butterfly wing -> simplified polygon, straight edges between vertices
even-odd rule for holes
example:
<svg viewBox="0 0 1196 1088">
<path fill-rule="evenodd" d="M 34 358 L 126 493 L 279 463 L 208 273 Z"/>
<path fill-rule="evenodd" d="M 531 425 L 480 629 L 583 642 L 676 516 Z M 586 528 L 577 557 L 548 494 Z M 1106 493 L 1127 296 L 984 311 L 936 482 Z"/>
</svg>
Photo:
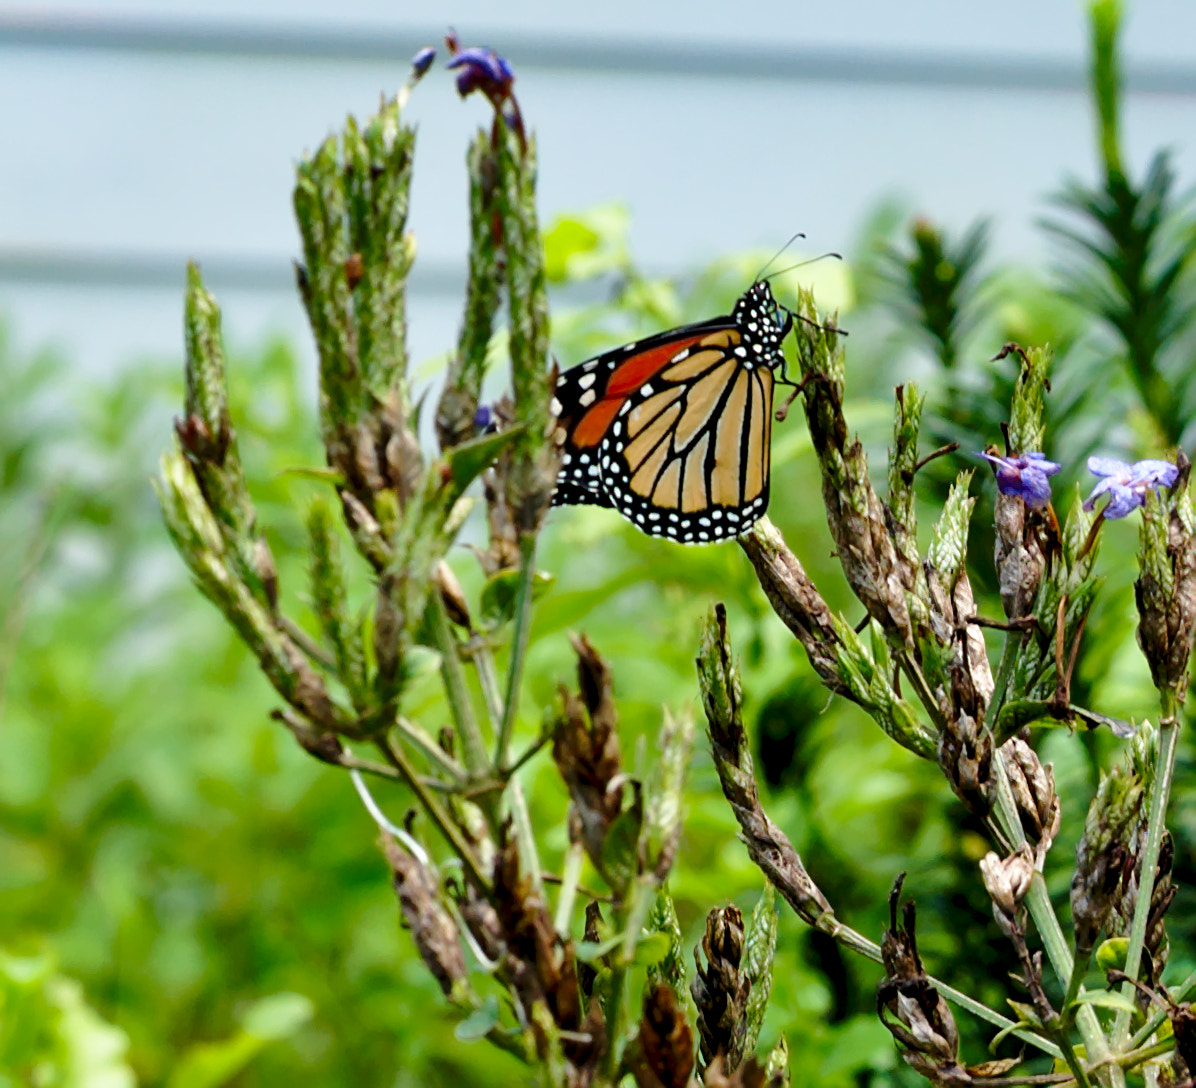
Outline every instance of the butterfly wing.
<svg viewBox="0 0 1196 1088">
<path fill-rule="evenodd" d="M 743 534 L 767 508 L 774 366 L 781 362 L 779 343 L 788 326 L 751 336 L 759 328 L 751 291 L 730 315 L 660 334 L 586 361 L 561 375 L 556 391 L 557 441 L 562 445 L 562 464 L 554 504 L 586 504 L 613 507 L 646 533 L 685 543 L 712 543 Z"/>
</svg>

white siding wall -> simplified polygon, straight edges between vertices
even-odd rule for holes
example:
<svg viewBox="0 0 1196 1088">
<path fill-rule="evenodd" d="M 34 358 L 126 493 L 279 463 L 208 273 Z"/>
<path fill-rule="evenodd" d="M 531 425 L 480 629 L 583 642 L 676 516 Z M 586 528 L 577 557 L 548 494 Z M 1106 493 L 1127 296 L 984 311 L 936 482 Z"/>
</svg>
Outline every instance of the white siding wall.
<svg viewBox="0 0 1196 1088">
<path fill-rule="evenodd" d="M 0 309 L 24 346 L 54 343 L 89 369 L 107 369 L 132 355 L 178 356 L 182 261 L 199 258 L 223 302 L 234 342 L 249 344 L 272 329 L 305 335 L 288 268 L 298 248 L 288 206 L 293 161 L 351 111 L 363 114 L 405 77 L 406 57 L 452 22 L 466 44 L 491 44 L 517 68 L 519 100 L 540 141 L 542 217 L 604 201 L 623 200 L 632 209 L 635 253 L 652 270 L 682 271 L 725 250 L 777 246 L 796 230 L 805 230 L 812 250 L 847 249 L 866 211 L 893 193 L 958 229 L 980 215 L 996 216 L 997 248 L 1008 255 L 1041 251 L 1032 221 L 1063 175 L 1092 172 L 1092 124 L 1082 87 L 1086 32 L 1081 5 L 1058 0 L 982 5 L 955 2 L 649 3 L 620 0 L 581 6 L 546 0 L 436 4 L 384 0 L 137 3 L 0 5 Z M 458 279 L 466 246 L 464 150 L 486 104 L 458 101 L 449 74 L 437 68 L 417 91 L 410 112 L 421 126 L 412 218 L 422 253 L 413 282 L 413 351 L 418 358 L 443 349 L 455 334 Z M 1139 168 L 1160 144 L 1175 147 L 1183 178 L 1196 178 L 1196 5 L 1178 0 L 1138 0 L 1126 36 L 1131 87 L 1125 134 L 1132 161 Z M 277 56 L 147 48 L 145 31 L 183 26 L 256 41 L 285 40 Z M 395 61 L 286 55 L 296 41 L 396 42 Z M 133 48 L 112 48 L 112 32 L 140 31 Z"/>
</svg>

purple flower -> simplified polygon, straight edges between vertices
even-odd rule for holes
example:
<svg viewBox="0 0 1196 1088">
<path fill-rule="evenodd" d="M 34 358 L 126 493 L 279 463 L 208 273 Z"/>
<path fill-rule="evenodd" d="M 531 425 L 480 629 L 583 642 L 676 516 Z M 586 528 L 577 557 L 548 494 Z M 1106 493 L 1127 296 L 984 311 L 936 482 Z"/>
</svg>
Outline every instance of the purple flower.
<svg viewBox="0 0 1196 1088">
<path fill-rule="evenodd" d="M 436 55 L 436 48 L 429 46 L 421 49 L 416 53 L 412 60 L 412 66 L 414 73 L 417 78 L 422 77 L 430 67 L 434 60 Z"/>
<path fill-rule="evenodd" d="M 1050 499 L 1050 487 L 1049 478 L 1061 470 L 1060 464 L 1048 460 L 1043 453 L 1035 452 L 1024 453 L 1014 457 L 1004 456 L 983 452 L 978 455 L 993 463 L 998 489 L 1003 494 L 1021 497 L 1028 507 L 1037 509 L 1046 506 Z"/>
<path fill-rule="evenodd" d="M 468 47 L 458 51 L 445 67 L 450 69 L 461 68 L 456 81 L 459 94 L 463 97 L 479 89 L 493 102 L 500 102 L 509 96 L 515 76 L 508 62 L 492 50 L 479 47 Z"/>
<path fill-rule="evenodd" d="M 480 405 L 476 410 L 474 418 L 474 425 L 475 433 L 482 435 L 493 433 L 499 429 L 500 422 L 497 414 L 489 405 Z"/>
<path fill-rule="evenodd" d="M 1178 477 L 1178 466 L 1170 462 L 1159 460 L 1141 460 L 1132 465 L 1116 459 L 1090 456 L 1087 463 L 1089 471 L 1101 478 L 1083 505 L 1085 510 L 1092 510 L 1097 499 L 1106 492 L 1111 497 L 1102 512 L 1106 519 L 1120 519 L 1144 504 L 1148 490 L 1174 486 Z"/>
<path fill-rule="evenodd" d="M 526 148 L 523 121 L 513 92 L 514 72 L 507 60 L 491 49 L 480 47 L 461 48 L 455 31 L 450 30 L 444 39 L 452 58 L 445 67 L 459 70 L 456 79 L 458 93 L 463 97 L 478 90 L 492 103 L 496 116 L 494 138 L 497 139 L 498 117 L 519 136 L 521 147 Z"/>
</svg>

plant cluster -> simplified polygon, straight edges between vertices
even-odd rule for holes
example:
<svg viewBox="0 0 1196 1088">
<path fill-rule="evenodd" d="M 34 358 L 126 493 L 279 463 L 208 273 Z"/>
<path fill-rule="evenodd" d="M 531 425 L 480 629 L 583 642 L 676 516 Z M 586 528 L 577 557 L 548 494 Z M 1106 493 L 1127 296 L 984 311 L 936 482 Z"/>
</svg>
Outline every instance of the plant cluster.
<svg viewBox="0 0 1196 1088">
<path fill-rule="evenodd" d="M 400 908 L 419 957 L 460 1019 L 459 1038 L 482 1038 L 523 1060 L 545 1086 L 756 1087 L 789 1082 L 784 1039 L 757 1056 L 776 949 L 775 891 L 805 924 L 883 967 L 876 1011 L 908 1066 L 938 1085 L 1180 1083 L 1191 1077 L 1189 980 L 1170 994 L 1163 985 L 1174 851 L 1165 822 L 1196 620 L 1196 527 L 1187 494 L 1188 460 L 1089 461 L 1100 483 L 1056 517 L 1045 415 L 1050 352 L 1007 346 L 1008 418 L 994 421 L 977 451 L 996 471 L 995 574 L 1003 616 L 983 616 L 969 575 L 970 469 L 956 476 L 925 547 L 919 541 L 915 496 L 919 472 L 954 451 L 918 452 L 925 398 L 911 383 L 898 387 L 885 493 L 879 494 L 844 412 L 845 350 L 837 325 L 802 292 L 796 336 L 799 388 L 837 563 L 864 616 L 856 622 L 836 610 L 767 518 L 738 540 L 764 595 L 830 694 L 858 705 L 900 747 L 937 767 L 991 846 L 976 870 L 1014 964 L 1012 1017 L 928 974 L 918 947 L 915 910 L 896 875 L 880 944 L 847 925 L 761 802 L 724 609 L 711 608 L 696 659 L 714 766 L 748 852 L 768 883 L 750 920 L 731 904 L 710 909 L 691 976 L 668 880 L 677 858 L 694 727 L 686 714 L 664 712 L 652 759 L 622 753 L 610 667 L 584 636 L 574 640 L 578 677 L 531 732 L 523 672 L 535 600 L 546 579 L 537 570 L 537 544 L 556 482 L 544 258 L 535 207 L 535 141 L 524 126 L 505 59 L 451 41 L 460 93 L 483 92 L 496 116 L 469 148 L 471 247 L 462 331 L 435 408 L 413 395 L 405 350 L 405 282 L 416 248 L 405 226 L 415 140 L 402 108 L 432 56 L 421 52 L 408 85 L 363 126 L 352 121 L 299 167 L 294 203 L 305 250 L 298 281 L 320 355 L 320 420 L 327 467 L 312 471 L 335 499 L 316 499 L 307 514 L 311 630 L 285 613 L 276 566 L 245 479 L 228 400 L 218 308 L 192 267 L 187 294 L 187 403 L 158 485 L 167 526 L 195 581 L 250 648 L 283 704 L 276 716 L 310 754 L 351 774 L 379 825 Z M 1123 723 L 1072 698 L 1077 655 L 1100 584 L 1096 566 L 1104 524 L 1140 510 L 1138 639 L 1159 697 L 1157 722 Z M 1052 770 L 1035 752 L 1035 727 L 1108 728 L 1128 740 L 1124 758 L 1101 779 L 1079 841 L 1066 925 L 1043 879 L 1063 817 Z M 914 266 L 943 248 L 924 224 L 909 280 L 914 292 L 948 293 L 920 305 L 944 365 L 953 365 L 964 275 L 923 277 Z M 521 772 L 547 748 L 568 798 L 568 845 L 555 872 L 541 862 L 552 830 L 533 822 Z M 467 528 L 478 490 L 485 528 L 472 547 L 486 580 L 476 600 L 463 592 L 444 557 Z M 1153 330 L 1116 320 L 1136 373 L 1149 375 L 1182 312 L 1168 309 Z M 1164 270 L 1104 262 L 1124 291 L 1173 289 L 1190 259 L 1187 249 Z M 1167 205 L 1164 192 L 1137 193 L 1117 167 L 1105 187 L 1123 198 L 1106 220 L 1148 231 L 1136 210 Z M 505 306 L 511 393 L 496 404 L 482 403 L 482 381 Z M 438 673 L 450 726 L 438 730 L 409 710 L 413 686 L 428 669 Z M 952 1006 L 994 1027 L 993 1057 L 977 1063 L 964 1058 Z M 404 822 L 389 821 L 365 786 L 365 775 L 400 783 L 417 806 Z M 1116 9 L 1097 5 L 1096 82 L 1114 80 Z M 345 543 L 370 575 L 371 600 L 351 601 Z M 1172 443 L 1180 434 L 1144 377 L 1140 390 Z M 1108 255 L 1130 244 L 1109 227 Z M 995 1056 L 1013 1038 L 1019 1052 Z"/>
</svg>

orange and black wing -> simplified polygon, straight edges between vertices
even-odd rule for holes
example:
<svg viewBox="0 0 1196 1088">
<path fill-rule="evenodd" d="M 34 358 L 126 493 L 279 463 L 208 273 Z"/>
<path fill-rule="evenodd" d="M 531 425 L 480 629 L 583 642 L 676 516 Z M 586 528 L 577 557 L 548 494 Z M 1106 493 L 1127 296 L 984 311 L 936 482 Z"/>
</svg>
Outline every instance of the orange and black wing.
<svg viewBox="0 0 1196 1088">
<path fill-rule="evenodd" d="M 780 343 L 789 326 L 780 322 L 767 285 L 758 284 L 741 299 L 732 315 L 662 333 L 592 359 L 561 374 L 556 391 L 557 439 L 563 450 L 554 504 L 594 504 L 617 509 L 644 532 L 684 543 L 713 543 L 744 533 L 767 508 L 774 368 L 781 364 Z"/>
</svg>

